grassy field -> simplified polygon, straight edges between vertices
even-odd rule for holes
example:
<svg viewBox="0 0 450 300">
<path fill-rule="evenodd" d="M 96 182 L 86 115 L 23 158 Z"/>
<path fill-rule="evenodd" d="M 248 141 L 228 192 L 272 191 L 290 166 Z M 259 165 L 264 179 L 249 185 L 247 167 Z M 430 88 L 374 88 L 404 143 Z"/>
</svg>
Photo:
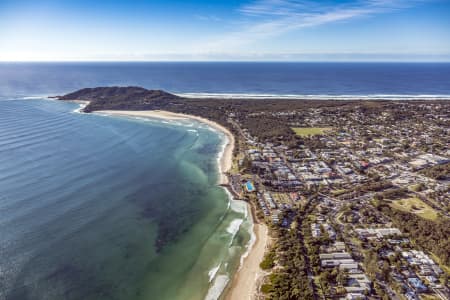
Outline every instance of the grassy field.
<svg viewBox="0 0 450 300">
<path fill-rule="evenodd" d="M 391 203 L 391 207 L 396 209 L 415 214 L 425 219 L 434 220 L 437 218 L 437 212 L 431 207 L 425 203 L 421 200 L 415 197 L 411 198 L 399 200 L 396 200 Z"/>
<path fill-rule="evenodd" d="M 324 132 L 333 129 L 330 127 L 295 127 L 291 129 L 295 132 L 296 135 L 301 136 L 305 136 L 320 135 L 324 133 Z"/>
<path fill-rule="evenodd" d="M 338 190 L 332 190 L 331 192 L 333 196 L 338 196 L 345 193 L 346 192 L 348 191 L 345 189 L 340 189 Z"/>
</svg>

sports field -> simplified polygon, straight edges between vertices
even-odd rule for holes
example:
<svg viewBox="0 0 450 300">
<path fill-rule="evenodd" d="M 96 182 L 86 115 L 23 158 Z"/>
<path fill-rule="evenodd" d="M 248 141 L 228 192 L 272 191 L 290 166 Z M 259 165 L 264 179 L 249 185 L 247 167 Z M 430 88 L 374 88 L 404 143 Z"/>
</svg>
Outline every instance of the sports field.
<svg viewBox="0 0 450 300">
<path fill-rule="evenodd" d="M 332 129 L 331 127 L 293 127 L 292 130 L 299 136 L 307 136 L 320 135 L 324 134 L 325 131 L 328 131 Z"/>
</svg>

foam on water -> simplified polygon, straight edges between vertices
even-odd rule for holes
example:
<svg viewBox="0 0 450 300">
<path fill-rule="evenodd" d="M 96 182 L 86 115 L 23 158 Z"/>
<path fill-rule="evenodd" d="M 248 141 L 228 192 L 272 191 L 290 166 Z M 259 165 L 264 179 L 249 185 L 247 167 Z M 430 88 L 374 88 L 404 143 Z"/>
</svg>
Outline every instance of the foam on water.
<svg viewBox="0 0 450 300">
<path fill-rule="evenodd" d="M 205 298 L 205 300 L 216 300 L 220 297 L 224 290 L 230 279 L 228 275 L 217 275 L 215 279 L 213 284 L 209 290 Z"/>
<path fill-rule="evenodd" d="M 22 97 L 19 99 L 28 100 L 33 100 L 46 98 L 46 96 L 44 95 L 37 95 L 35 96 L 28 96 Z"/>
<path fill-rule="evenodd" d="M 242 254 L 240 258 L 240 262 L 239 269 L 242 267 L 244 260 L 249 254 L 253 246 L 256 241 L 256 236 L 253 229 L 254 227 L 254 223 L 252 222 L 250 222 L 250 226 L 249 230 L 250 234 L 250 238 L 246 246 L 246 251 Z"/>
<path fill-rule="evenodd" d="M 50 98 L 46 95 L 35 95 L 27 96 L 15 95 L 11 95 L 1 94 L 1 90 L 0 93 L 0 100 L 14 101 L 15 100 L 56 100 L 52 98 Z"/>
<path fill-rule="evenodd" d="M 170 119 L 163 119 L 155 117 L 147 116 L 137 116 L 122 114 L 124 115 L 118 115 L 100 112 L 95 111 L 97 112 L 93 112 L 93 114 L 100 116 L 125 118 L 130 120 L 134 120 L 144 122 L 148 122 L 158 124 L 165 124 L 171 126 L 182 127 L 186 127 L 191 128 L 195 124 L 191 123 L 187 123 L 183 121 L 174 120 Z M 82 103 L 79 108 L 74 111 L 82 113 L 82 109 L 86 106 Z M 188 129 L 188 131 L 194 132 L 198 131 L 194 129 Z"/>
<path fill-rule="evenodd" d="M 209 278 L 209 282 L 212 282 L 216 275 L 221 265 L 220 263 L 219 265 L 218 265 L 210 270 L 208 273 Z"/>
<path fill-rule="evenodd" d="M 227 195 L 229 200 L 227 209 L 230 209 L 235 212 L 244 214 L 244 218 L 247 218 L 248 214 L 248 209 L 247 204 L 245 201 L 239 200 L 235 200 L 233 196 L 228 189 L 224 188 L 224 190 Z"/>
<path fill-rule="evenodd" d="M 83 110 L 87 105 L 88 104 L 80 103 L 78 107 L 79 108 L 77 108 L 74 110 L 72 111 L 75 113 L 83 113 Z"/>
<path fill-rule="evenodd" d="M 237 200 L 232 200 L 230 205 L 232 210 L 236 212 L 241 213 L 245 215 L 246 218 L 248 213 L 247 210 L 247 205 L 245 201 Z"/>
<path fill-rule="evenodd" d="M 226 230 L 227 230 L 228 234 L 229 233 L 233 236 L 237 233 L 243 221 L 242 219 L 234 219 L 229 225 Z"/>
<path fill-rule="evenodd" d="M 243 219 L 234 219 L 229 225 L 226 230 L 230 235 L 231 233 L 231 238 L 229 244 L 229 246 L 231 246 L 235 237 L 239 231 L 240 228 L 242 223 L 243 223 Z"/>
</svg>

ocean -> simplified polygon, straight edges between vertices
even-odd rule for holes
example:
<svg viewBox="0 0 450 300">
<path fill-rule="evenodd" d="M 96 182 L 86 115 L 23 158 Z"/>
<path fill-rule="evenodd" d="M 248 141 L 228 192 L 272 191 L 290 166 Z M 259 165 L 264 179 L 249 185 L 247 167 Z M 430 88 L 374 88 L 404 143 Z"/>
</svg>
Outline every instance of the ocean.
<svg viewBox="0 0 450 300">
<path fill-rule="evenodd" d="M 216 299 L 239 265 L 240 259 L 251 241 L 251 223 L 244 203 L 231 200 L 224 190 L 216 185 L 218 174 L 217 158 L 223 146 L 225 136 L 202 124 L 192 121 L 168 121 L 118 117 L 77 113 L 78 104 L 44 99 L 49 95 L 64 94 L 80 88 L 108 85 L 134 85 L 152 89 L 163 89 L 177 94 L 201 96 L 218 95 L 228 97 L 273 95 L 327 98 L 371 98 L 390 97 L 394 99 L 415 98 L 450 98 L 450 64 L 280 63 L 0 63 L 0 299 L 158 299 Z"/>
<path fill-rule="evenodd" d="M 245 250 L 250 238 L 250 222 L 243 202 L 230 202 L 224 190 L 216 185 L 218 175 L 217 158 L 224 141 L 222 135 L 199 123 L 186 121 L 180 122 L 111 117 L 74 112 L 79 105 L 49 100 L 0 100 L 0 299 L 202 299 L 208 294 L 218 294 L 239 264 L 240 256 Z"/>
<path fill-rule="evenodd" d="M 450 63 L 297 63 L 217 62 L 125 63 L 0 63 L 0 96 L 20 96 L 60 94 L 86 87 L 118 85 L 136 85 L 151 89 L 162 89 L 173 93 L 201 95 L 215 94 L 236 95 L 284 95 L 320 98 L 337 98 L 346 97 L 361 98 L 376 97 L 393 98 L 416 97 L 440 97 L 450 98 Z"/>
</svg>

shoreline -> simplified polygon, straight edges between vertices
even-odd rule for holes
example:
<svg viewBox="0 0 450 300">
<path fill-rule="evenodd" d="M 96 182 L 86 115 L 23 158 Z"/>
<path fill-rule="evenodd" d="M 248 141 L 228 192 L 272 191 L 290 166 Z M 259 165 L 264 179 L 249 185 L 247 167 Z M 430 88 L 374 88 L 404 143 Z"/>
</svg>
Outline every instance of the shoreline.
<svg viewBox="0 0 450 300">
<path fill-rule="evenodd" d="M 89 105 L 90 101 L 82 100 L 64 100 L 65 102 L 69 102 L 78 104 L 79 106 L 74 112 L 78 113 L 82 113 L 84 108 L 88 105 Z M 49 98 L 52 100 L 54 99 Z"/>
<path fill-rule="evenodd" d="M 260 263 L 263 259 L 266 249 L 269 244 L 268 228 L 265 224 L 257 221 L 253 216 L 255 214 L 253 206 L 246 202 L 248 211 L 250 209 L 250 217 L 252 224 L 252 233 L 255 239 L 249 246 L 246 252 L 242 254 L 240 266 L 231 277 L 229 282 L 226 287 L 222 292 L 219 299 L 234 300 L 234 299 L 245 300 L 256 299 L 257 289 L 265 273 L 259 266 Z M 223 149 L 219 154 L 219 173 L 218 184 L 224 187 L 229 183 L 226 173 L 231 169 L 233 160 L 233 153 L 235 142 L 234 135 L 225 127 L 217 123 L 201 117 L 190 115 L 159 110 L 139 111 L 111 110 L 94 111 L 94 113 L 116 116 L 133 117 L 144 117 L 171 120 L 195 120 L 203 123 L 224 134 L 226 138 Z M 230 201 L 239 201 L 234 199 L 230 193 Z"/>
<path fill-rule="evenodd" d="M 257 299 L 257 289 L 260 285 L 263 277 L 265 276 L 265 272 L 261 269 L 259 265 L 263 259 L 266 249 L 269 244 L 268 227 L 262 223 L 253 223 L 253 232 L 255 239 L 248 251 L 246 256 L 242 256 L 242 262 L 239 268 L 231 279 L 230 283 L 222 296 L 223 300 L 233 300 L 237 299 L 242 300 L 252 300 Z"/>
</svg>

